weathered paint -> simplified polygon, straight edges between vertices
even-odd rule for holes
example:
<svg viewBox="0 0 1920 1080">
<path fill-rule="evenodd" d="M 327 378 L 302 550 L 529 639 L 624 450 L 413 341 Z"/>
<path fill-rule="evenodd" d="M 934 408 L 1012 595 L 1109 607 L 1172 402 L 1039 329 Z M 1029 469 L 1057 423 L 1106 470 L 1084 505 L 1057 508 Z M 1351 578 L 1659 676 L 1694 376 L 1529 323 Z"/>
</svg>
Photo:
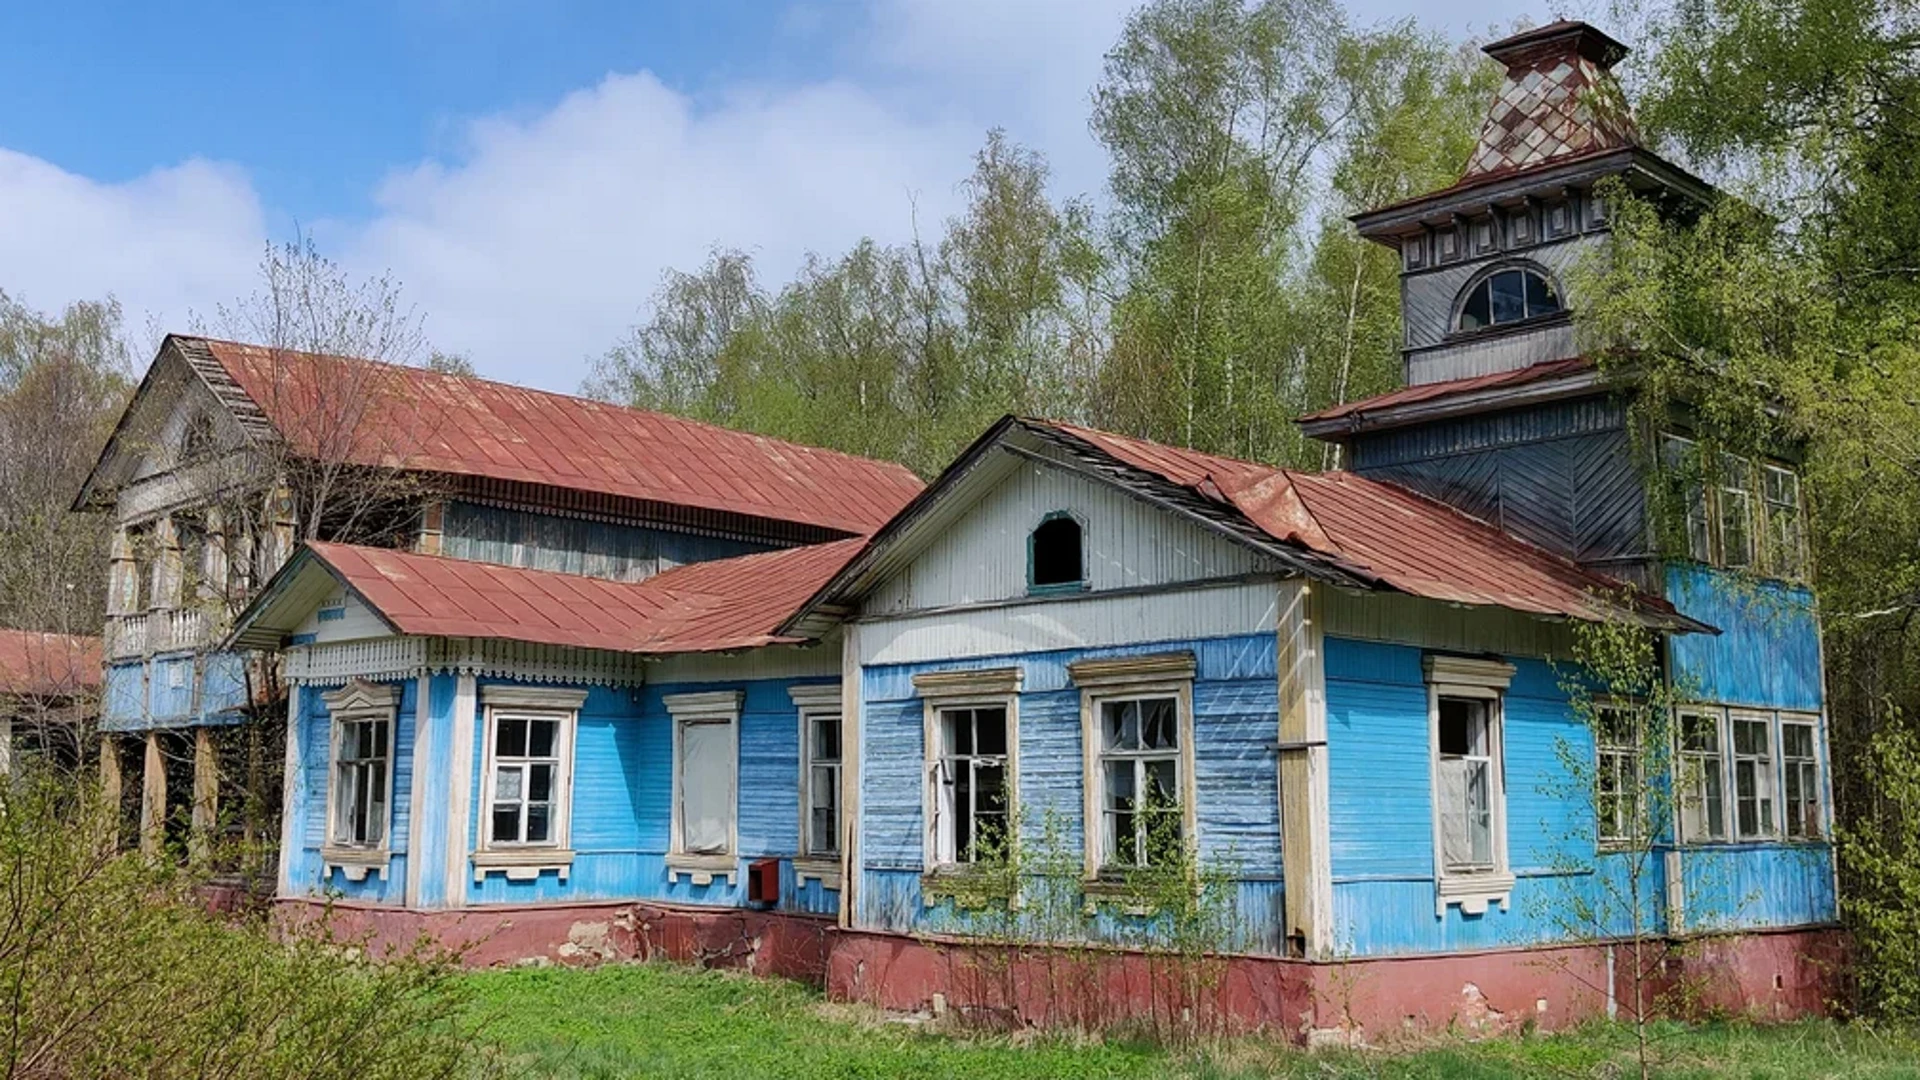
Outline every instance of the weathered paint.
<svg viewBox="0 0 1920 1080">
<path fill-rule="evenodd" d="M 1331 834 L 1337 952 L 1360 956 L 1439 952 L 1539 944 L 1625 934 L 1631 927 L 1628 904 L 1637 891 L 1644 926 L 1664 927 L 1665 868 L 1657 851 L 1635 889 L 1627 884 L 1626 855 L 1597 853 L 1590 804 L 1568 798 L 1561 748 L 1577 756 L 1593 754 L 1590 732 L 1573 714 L 1558 670 L 1543 660 L 1509 656 L 1517 671 L 1505 699 L 1503 741 L 1509 860 L 1517 880 L 1508 907 L 1470 916 L 1451 905 L 1436 918 L 1427 699 L 1419 648 L 1330 637 L 1325 646 L 1332 783 Z M 1829 851 L 1822 845 L 1745 844 L 1682 849 L 1688 928 L 1751 929 L 1819 924 L 1833 920 Z"/>
<path fill-rule="evenodd" d="M 918 877 L 923 868 L 923 705 L 912 684 L 913 675 L 929 671 L 1018 666 L 1024 673 L 1018 701 L 1018 801 L 1025 839 L 1042 848 L 1050 826 L 1064 852 L 1047 852 L 1077 861 L 1085 843 L 1079 691 L 1070 681 L 1067 665 L 1077 660 L 1191 650 L 1197 660 L 1193 695 L 1197 838 L 1202 859 L 1240 880 L 1236 902 L 1248 949 L 1279 951 L 1281 861 L 1275 752 L 1278 700 L 1275 640 L 1271 632 L 1210 639 L 1143 642 L 1121 648 L 1064 650 L 982 657 L 951 663 L 877 665 L 863 669 L 859 847 L 862 865 L 856 926 L 910 931 L 938 925 L 952 914 L 922 904 Z M 1124 926 L 1116 924 L 1100 934 L 1124 940 Z"/>
<path fill-rule="evenodd" d="M 1803 587 L 1770 581 L 1755 581 L 1696 564 L 1684 563 L 1667 567 L 1667 597 L 1681 612 L 1721 629 L 1718 635 L 1681 635 L 1672 639 L 1673 678 L 1701 700 L 1725 704 L 1817 712 L 1822 709 L 1821 646 L 1812 593 Z"/>
<path fill-rule="evenodd" d="M 441 553 L 449 557 L 635 582 L 678 565 L 768 550 L 768 545 L 649 527 L 620 524 L 454 501 L 448 504 L 444 515 Z"/>
<path fill-rule="evenodd" d="M 139 731 L 148 729 L 238 723 L 243 717 L 239 710 L 246 704 L 246 657 L 237 653 L 216 652 L 199 654 L 175 653 L 108 664 L 100 725 L 108 731 Z"/>
<path fill-rule="evenodd" d="M 1158 510 L 1104 484 L 1041 462 L 1022 461 L 968 510 L 962 527 L 945 530 L 909 563 L 886 580 L 861 606 L 867 617 L 897 615 L 919 610 L 1014 599 L 1028 595 L 1028 545 L 1031 532 L 1050 515 L 1067 514 L 1081 525 L 1086 591 L 1093 592 L 1239 575 L 1267 568 L 1260 558 L 1243 546 Z"/>
<path fill-rule="evenodd" d="M 294 731 L 288 732 L 288 739 L 299 739 L 297 781 L 287 793 L 284 812 L 294 824 L 290 834 L 299 847 L 288 861 L 286 890 L 292 895 L 334 895 L 351 900 L 399 905 L 405 902 L 412 785 L 414 778 L 414 732 L 419 706 L 417 680 L 397 680 L 400 693 L 394 728 L 392 796 L 388 838 L 391 856 L 385 872 L 368 872 L 360 882 L 351 880 L 343 868 L 326 869 L 321 850 L 327 840 L 327 792 L 330 779 L 332 723 L 321 693 L 302 692 Z"/>
</svg>

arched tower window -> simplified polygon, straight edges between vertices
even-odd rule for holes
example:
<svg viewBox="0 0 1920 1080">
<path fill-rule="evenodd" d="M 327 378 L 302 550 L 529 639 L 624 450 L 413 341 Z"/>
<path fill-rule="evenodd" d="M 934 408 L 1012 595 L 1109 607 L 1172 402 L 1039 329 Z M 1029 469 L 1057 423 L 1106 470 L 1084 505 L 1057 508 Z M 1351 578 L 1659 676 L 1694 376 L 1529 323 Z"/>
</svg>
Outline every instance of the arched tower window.
<svg viewBox="0 0 1920 1080">
<path fill-rule="evenodd" d="M 1467 331 L 1511 324 L 1560 312 L 1563 308 L 1558 290 L 1542 271 L 1525 267 L 1506 267 L 1488 274 L 1469 286 L 1460 305 L 1456 329 Z"/>
<path fill-rule="evenodd" d="M 1082 526 L 1074 517 L 1064 511 L 1048 515 L 1032 532 L 1029 539 L 1029 585 L 1036 590 L 1081 588 L 1085 580 Z"/>
</svg>

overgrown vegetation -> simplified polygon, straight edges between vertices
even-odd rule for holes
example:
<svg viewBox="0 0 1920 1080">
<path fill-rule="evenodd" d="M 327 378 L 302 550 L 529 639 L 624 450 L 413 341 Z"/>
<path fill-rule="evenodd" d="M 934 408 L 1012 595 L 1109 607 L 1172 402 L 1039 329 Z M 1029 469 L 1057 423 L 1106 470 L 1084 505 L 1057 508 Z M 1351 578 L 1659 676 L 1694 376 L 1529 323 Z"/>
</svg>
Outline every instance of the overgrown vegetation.
<svg viewBox="0 0 1920 1080">
<path fill-rule="evenodd" d="M 63 780 L 29 777 L 0 787 L 0 994 L 8 1002 L 0 1027 L 0 1062 L 9 1077 L 465 1077 L 485 1074 L 485 1062 L 467 1019 L 452 956 L 422 948 L 373 963 L 362 958 L 353 941 L 334 937 L 323 926 L 277 936 L 259 916 L 221 917 L 209 912 L 195 891 L 197 880 L 169 863 L 110 847 L 101 806 Z"/>
</svg>

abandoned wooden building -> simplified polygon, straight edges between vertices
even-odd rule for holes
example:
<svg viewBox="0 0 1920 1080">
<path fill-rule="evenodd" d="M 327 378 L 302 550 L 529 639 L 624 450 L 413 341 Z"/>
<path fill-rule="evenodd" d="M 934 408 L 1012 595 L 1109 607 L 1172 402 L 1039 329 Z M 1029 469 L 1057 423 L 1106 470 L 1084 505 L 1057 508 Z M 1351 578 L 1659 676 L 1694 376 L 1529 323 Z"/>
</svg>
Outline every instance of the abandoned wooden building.
<svg viewBox="0 0 1920 1080">
<path fill-rule="evenodd" d="M 168 338 L 122 429 L 108 450 L 84 501 L 116 507 L 124 527 L 108 639 L 108 720 L 123 732 L 221 724 L 248 706 L 247 671 L 285 687 L 285 792 L 277 899 L 291 914 L 323 904 L 399 941 L 422 929 L 475 945 L 475 958 L 729 952 L 750 964 L 824 979 L 833 993 L 902 1008 L 979 996 L 954 961 L 973 943 L 1005 946 L 973 892 L 1008 847 L 1058 848 L 1071 868 L 1073 935 L 1103 945 L 1105 1006 L 1129 1008 L 1126 970 L 1145 911 L 1121 884 L 1132 873 L 1188 854 L 1217 869 L 1231 898 L 1221 1009 L 1286 1030 L 1447 1022 L 1471 1008 L 1552 1024 L 1603 1011 L 1611 925 L 1581 935 L 1541 910 L 1557 894 L 1587 895 L 1619 867 L 1620 821 L 1566 795 L 1565 747 L 1600 769 L 1637 769 L 1642 747 L 1594 740 L 1562 683 L 1575 624 L 1623 620 L 1659 633 L 1670 677 L 1698 689 L 1676 748 L 1691 770 L 1676 828 L 1662 836 L 1647 919 L 1693 941 L 1718 1000 L 1780 1013 L 1817 1008 L 1835 911 L 1820 644 L 1791 454 L 1686 473 L 1690 433 L 1664 430 L 1667 469 L 1638 465 L 1625 398 L 1574 345 L 1572 262 L 1608 235 L 1596 183 L 1611 176 L 1685 204 L 1711 191 L 1639 144 L 1629 116 L 1601 105 L 1622 47 L 1583 23 L 1556 23 L 1489 46 L 1508 73 L 1467 174 L 1449 189 L 1359 216 L 1359 231 L 1402 256 L 1407 389 L 1303 418 L 1307 433 L 1342 445 L 1348 471 L 1301 474 L 1042 419 L 1004 418 L 926 488 L 901 468 L 585 400 L 415 371 L 191 338 Z M 418 484 L 309 528 L 286 478 L 248 488 L 249 524 L 203 515 L 193 470 L 265 441 Z M 341 381 L 366 387 L 356 419 L 407 444 L 318 436 L 302 424 Z M 225 622 L 183 615 L 183 562 L 240 599 Z M 1662 546 L 1649 492 L 1678 478 L 1689 527 L 1681 550 Z M 1337 1006 L 1329 986 L 1357 966 L 1364 974 Z"/>
</svg>

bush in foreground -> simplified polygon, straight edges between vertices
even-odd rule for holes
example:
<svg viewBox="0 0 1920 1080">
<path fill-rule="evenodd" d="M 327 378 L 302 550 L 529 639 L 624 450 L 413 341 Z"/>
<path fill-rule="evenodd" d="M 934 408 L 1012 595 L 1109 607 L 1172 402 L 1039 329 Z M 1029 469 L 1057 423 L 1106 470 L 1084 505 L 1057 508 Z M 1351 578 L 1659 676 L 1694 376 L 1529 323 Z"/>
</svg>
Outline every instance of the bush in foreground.
<svg viewBox="0 0 1920 1080">
<path fill-rule="evenodd" d="M 67 785 L 35 779 L 0 785 L 0 1025 L 0 1058 L 8 1077 L 311 1078 L 465 1077 L 486 1071 L 480 1048 L 467 1024 L 452 957 L 425 948 L 375 964 L 319 926 L 276 935 L 263 919 L 217 917 L 197 901 L 191 876 L 102 842 L 111 832 L 97 806 Z"/>
</svg>

